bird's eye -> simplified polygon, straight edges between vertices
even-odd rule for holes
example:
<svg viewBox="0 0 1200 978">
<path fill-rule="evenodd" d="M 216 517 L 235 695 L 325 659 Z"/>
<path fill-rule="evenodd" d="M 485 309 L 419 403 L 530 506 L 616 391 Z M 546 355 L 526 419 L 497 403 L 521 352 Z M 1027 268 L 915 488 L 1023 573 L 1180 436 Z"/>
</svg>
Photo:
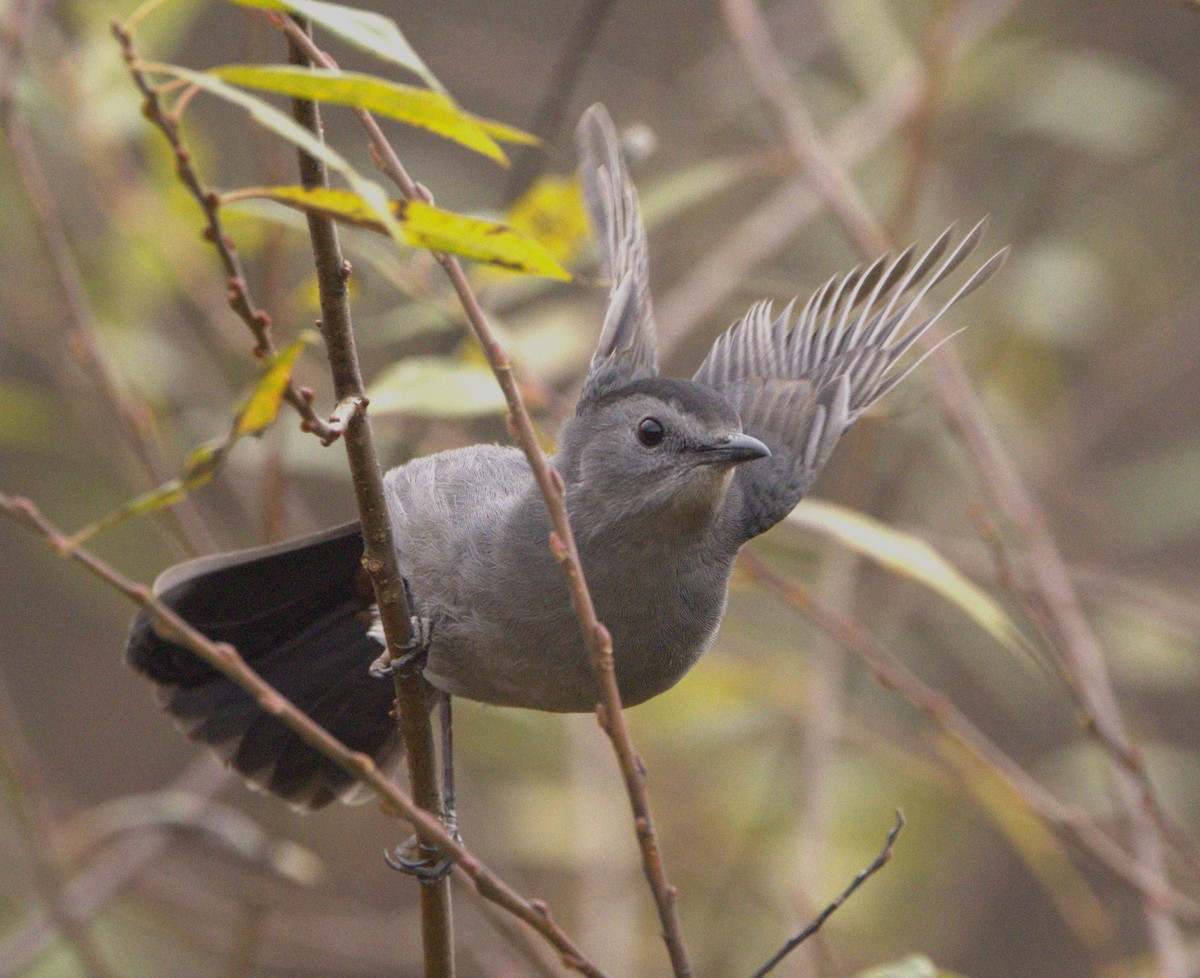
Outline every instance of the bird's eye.
<svg viewBox="0 0 1200 978">
<path fill-rule="evenodd" d="M 640 443 L 645 446 L 650 447 L 656 446 L 662 442 L 665 433 L 662 424 L 656 419 L 652 417 L 646 417 L 640 421 L 637 430 L 637 436 Z"/>
</svg>

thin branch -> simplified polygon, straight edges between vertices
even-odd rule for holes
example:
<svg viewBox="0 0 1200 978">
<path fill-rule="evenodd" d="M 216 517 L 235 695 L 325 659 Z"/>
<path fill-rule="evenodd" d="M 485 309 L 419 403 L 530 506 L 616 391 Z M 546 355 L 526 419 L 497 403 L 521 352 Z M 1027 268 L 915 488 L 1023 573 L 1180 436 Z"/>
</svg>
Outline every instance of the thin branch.
<svg viewBox="0 0 1200 978">
<path fill-rule="evenodd" d="M 319 324 L 326 343 L 339 411 L 363 532 L 364 550 L 363 563 L 371 579 L 388 649 L 396 659 L 413 636 L 407 599 L 394 545 L 381 472 L 366 411 L 367 400 L 355 347 L 347 289 L 350 267 L 342 255 L 337 228 L 330 218 L 309 212 L 307 219 L 317 273 L 322 318 Z M 397 720 L 405 745 L 406 761 L 415 802 L 440 819 L 442 808 L 433 735 L 423 679 L 418 668 L 396 672 Z M 454 975 L 451 896 L 448 876 L 419 886 L 426 978 L 450 978 Z M 329 186 L 324 164 L 298 149 L 301 181 L 306 189 Z M 321 140 L 321 118 L 315 102 L 293 98 L 292 108 L 294 119 Z M 288 34 L 289 61 L 309 68 L 312 61 Z M 354 411 L 340 412 L 341 406 L 356 405 Z M 307 35 L 304 27 L 297 23 L 297 34 Z"/>
<path fill-rule="evenodd" d="M 275 353 L 269 314 L 255 304 L 234 241 L 224 232 L 216 194 L 202 184 L 192 161 L 192 154 L 181 139 L 177 115 L 164 109 L 159 92 L 140 69 L 131 34 L 115 22 L 111 30 L 121 46 L 124 58 L 136 86 L 144 98 L 143 112 L 148 121 L 161 132 L 169 144 L 175 159 L 176 172 L 181 182 L 203 211 L 206 222 L 204 236 L 216 249 L 226 274 L 229 306 L 242 320 L 255 338 L 254 355 L 261 358 L 269 358 Z M 301 416 L 301 428 L 318 436 L 324 445 L 332 444 L 339 433 L 317 414 L 311 401 L 290 380 L 283 396 Z"/>
<path fill-rule="evenodd" d="M 0 493 L 0 513 L 43 538 L 55 553 L 72 560 L 143 608 L 160 634 L 191 651 L 250 695 L 259 709 L 280 721 L 305 742 L 367 786 L 411 824 L 422 840 L 437 848 L 464 870 L 480 893 L 530 925 L 561 953 L 564 964 L 591 978 L 606 978 L 603 972 L 587 958 L 566 932 L 554 921 L 545 902 L 522 897 L 448 832 L 438 818 L 425 811 L 381 773 L 370 756 L 350 749 L 327 732 L 259 676 L 230 644 L 211 641 L 155 597 L 147 586 L 132 581 L 86 549 L 75 544 L 42 514 L 32 502 Z"/>
<path fill-rule="evenodd" d="M 888 835 L 883 848 L 872 863 L 858 873 L 842 894 L 825 908 L 813 921 L 794 937 L 789 940 L 773 957 L 754 973 L 753 978 L 763 978 L 789 954 L 820 929 L 823 925 L 867 879 L 881 869 L 892 857 L 896 840 L 906 823 L 902 811 L 897 810 L 895 823 Z"/>
<path fill-rule="evenodd" d="M 458 260 L 453 255 L 433 253 L 449 279 L 504 394 L 509 411 L 510 431 L 524 451 L 546 505 L 553 528 L 550 545 L 566 576 L 572 607 L 578 619 L 598 686 L 597 718 L 613 745 L 629 797 L 644 868 L 657 907 L 664 938 L 676 978 L 688 978 L 692 973 L 677 910 L 675 888 L 669 883 L 653 825 L 642 763 L 632 744 L 620 702 L 609 632 L 597 619 L 569 523 L 564 482 L 543 451 L 517 385 L 507 354 L 496 338 Z M 412 180 L 371 114 L 358 108 L 354 111 L 370 137 L 373 157 L 383 173 L 393 180 L 406 198 L 432 201 L 429 192 Z M 301 30 L 289 29 L 285 18 L 276 18 L 290 38 L 317 63 L 331 68 L 335 64 Z"/>
<path fill-rule="evenodd" d="M 1090 731 L 1111 758 L 1117 796 L 1130 821 L 1136 849 L 1144 855 L 1147 870 L 1158 877 L 1166 870 L 1160 826 L 1165 819 L 1139 750 L 1128 732 L 1107 670 L 1102 645 L 1082 611 L 1065 562 L 1050 531 L 1046 516 L 1024 483 L 987 418 L 953 347 L 933 361 L 933 372 L 944 407 L 996 505 L 1019 534 L 1022 545 L 1029 552 L 1030 583 L 1050 620 L 1076 700 L 1088 718 Z M 789 146 L 849 238 L 868 260 L 893 249 L 891 240 L 870 211 L 849 174 L 826 147 L 776 51 L 756 0 L 722 0 L 732 36 L 761 95 L 776 111 Z M 1145 909 L 1161 965 L 1180 961 L 1178 947 L 1182 939 L 1172 923 L 1163 924 L 1158 910 L 1152 904 Z"/>
<path fill-rule="evenodd" d="M 54 925 L 91 978 L 114 978 L 115 973 L 108 965 L 89 926 L 72 912 L 69 901 L 70 872 L 55 844 L 57 830 L 35 757 L 18 724 L 18 713 L 0 675 L 0 771 L 10 783 L 17 825 L 39 894 Z"/>
<path fill-rule="evenodd" d="M 1083 810 L 1059 801 L 975 725 L 946 695 L 925 683 L 885 649 L 861 625 L 818 604 L 804 585 L 780 577 L 757 557 L 744 551 L 739 558 L 739 566 L 758 582 L 763 583 L 809 621 L 833 637 L 867 664 L 882 685 L 894 691 L 928 716 L 955 741 L 1003 781 L 1013 793 L 1051 825 L 1063 831 L 1150 902 L 1188 921 L 1200 921 L 1200 901 L 1176 890 L 1162 875 L 1135 860 Z"/>
</svg>

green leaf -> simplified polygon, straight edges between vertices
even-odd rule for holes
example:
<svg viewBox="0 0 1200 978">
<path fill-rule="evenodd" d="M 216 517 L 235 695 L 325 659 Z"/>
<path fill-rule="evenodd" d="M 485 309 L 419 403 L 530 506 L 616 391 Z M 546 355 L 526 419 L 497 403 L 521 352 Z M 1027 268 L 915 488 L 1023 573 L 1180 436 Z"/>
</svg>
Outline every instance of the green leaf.
<svg viewBox="0 0 1200 978">
<path fill-rule="evenodd" d="M 312 336 L 310 331 L 276 355 L 263 373 L 236 417 L 233 428 L 233 437 L 258 434 L 270 424 L 276 417 L 295 362 L 301 352 Z"/>
<path fill-rule="evenodd" d="M 433 89 L 446 95 L 446 89 L 425 64 L 408 42 L 394 21 L 378 13 L 315 0 L 230 0 L 238 5 L 263 9 L 286 10 L 304 17 L 357 48 L 410 71 L 420 77 Z"/>
<path fill-rule="evenodd" d="M 295 66 L 226 65 L 212 69 L 208 73 L 233 84 L 308 99 L 358 107 L 433 132 L 506 165 L 508 161 L 503 152 L 477 119 L 459 108 L 450 98 L 438 92 L 392 82 L 371 75 Z"/>
<path fill-rule="evenodd" d="M 187 491 L 180 479 L 173 479 L 139 496 L 74 534 L 70 541 L 76 545 L 81 544 L 99 532 L 112 527 L 133 516 L 152 512 L 178 503 L 185 498 Z"/>
<path fill-rule="evenodd" d="M 921 583 L 955 605 L 1025 665 L 1035 667 L 1040 661 L 1032 643 L 990 596 L 962 574 L 930 545 L 919 538 L 887 526 L 861 513 L 824 501 L 808 499 L 800 503 L 787 518 L 787 522 L 831 536 L 845 546 L 875 561 L 887 569 Z"/>
<path fill-rule="evenodd" d="M 522 235 L 503 224 L 459 215 L 416 201 L 392 201 L 391 206 L 394 219 L 399 222 L 402 239 L 412 246 L 452 253 L 515 271 L 570 281 L 571 276 L 538 241 Z M 383 231 L 375 210 L 353 191 L 330 188 L 307 189 L 297 186 L 251 187 L 222 195 L 222 203 L 253 199 L 268 199 L 308 212 L 318 213 L 359 226 Z"/>
<path fill-rule="evenodd" d="M 373 213 L 387 233 L 399 240 L 402 235 L 392 215 L 387 196 L 382 186 L 361 176 L 341 155 L 292 119 L 264 101 L 237 88 L 210 74 L 195 71 L 172 64 L 141 62 L 138 66 L 142 71 L 165 74 L 183 80 L 246 110 L 256 122 L 302 149 L 307 153 L 344 177 L 361 199 L 364 207 Z"/>
<path fill-rule="evenodd" d="M 213 478 L 224 459 L 225 455 L 235 439 L 232 435 L 225 438 L 212 440 L 203 444 L 191 452 L 185 461 L 183 475 L 181 481 L 183 489 L 189 491 L 205 484 Z"/>
<path fill-rule="evenodd" d="M 370 387 L 368 394 L 372 416 L 397 415 L 432 418 L 465 417 L 500 414 L 507 410 L 506 402 L 491 370 L 483 365 L 448 358 L 428 356 L 405 358 L 383 372 Z"/>
</svg>

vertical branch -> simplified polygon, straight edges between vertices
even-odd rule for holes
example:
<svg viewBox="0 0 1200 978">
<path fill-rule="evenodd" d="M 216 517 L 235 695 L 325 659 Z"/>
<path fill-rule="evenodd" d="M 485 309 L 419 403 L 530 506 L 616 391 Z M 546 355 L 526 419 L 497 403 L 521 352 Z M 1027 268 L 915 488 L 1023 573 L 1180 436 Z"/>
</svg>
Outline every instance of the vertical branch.
<svg viewBox="0 0 1200 978">
<path fill-rule="evenodd" d="M 553 529 L 549 543 L 564 572 L 573 611 L 580 626 L 598 688 L 597 719 L 612 743 L 630 802 L 644 869 L 658 911 L 664 939 L 676 978 L 689 978 L 692 973 L 676 905 L 676 889 L 669 883 L 653 824 L 642 762 L 632 743 L 620 701 L 609 632 L 597 618 L 571 530 L 563 481 L 544 453 L 518 387 L 506 352 L 495 336 L 456 256 L 433 252 L 450 281 L 509 406 L 509 429 L 525 454 L 547 507 Z M 412 180 L 371 114 L 362 108 L 354 111 L 370 138 L 372 155 L 382 172 L 396 184 L 406 198 L 432 202 L 430 192 Z M 292 44 L 314 62 L 327 68 L 336 66 L 290 18 L 275 19 Z"/>
<path fill-rule="evenodd" d="M 310 213 L 307 217 L 318 281 L 322 316 L 320 327 L 325 340 L 338 403 L 358 405 L 345 424 L 344 438 L 362 525 L 365 552 L 363 562 L 373 584 L 383 630 L 394 658 L 412 638 L 410 613 L 394 547 L 381 474 L 366 413 L 367 401 L 355 348 L 347 290 L 350 267 L 341 252 L 337 229 L 330 218 Z M 434 742 L 423 680 L 418 670 L 395 675 L 398 715 L 415 803 L 439 817 L 441 808 Z M 423 946 L 427 978 L 448 978 L 454 974 L 452 926 L 449 877 L 420 885 Z M 324 165 L 300 150 L 299 161 L 302 184 L 307 188 L 328 186 Z M 321 139 L 320 115 L 314 102 L 293 99 L 294 119 Z M 312 65 L 306 53 L 289 37 L 289 59 L 295 64 Z"/>
</svg>

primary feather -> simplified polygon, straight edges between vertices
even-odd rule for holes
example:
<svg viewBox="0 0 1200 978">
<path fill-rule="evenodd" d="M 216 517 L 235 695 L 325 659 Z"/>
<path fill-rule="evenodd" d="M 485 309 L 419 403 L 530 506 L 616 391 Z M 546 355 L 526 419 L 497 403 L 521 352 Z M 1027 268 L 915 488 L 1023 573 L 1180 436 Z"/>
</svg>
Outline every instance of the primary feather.
<svg viewBox="0 0 1200 978">
<path fill-rule="evenodd" d="M 770 461 L 739 469 L 734 477 L 738 491 L 730 496 L 728 522 L 739 543 L 765 531 L 788 513 L 811 486 L 843 432 L 872 404 L 902 381 L 932 350 L 901 368 L 896 363 L 958 301 L 987 280 L 1002 265 L 1007 249 L 992 256 L 930 315 L 921 318 L 921 306 L 930 290 L 953 272 L 976 249 L 987 220 L 981 221 L 954 245 L 955 227 L 948 228 L 913 264 L 913 248 L 831 279 L 812 295 L 793 319 L 794 301 L 775 317 L 770 302 L 759 302 L 717 339 L 693 379 L 723 393 L 740 412 L 745 432 L 761 439 L 773 450 Z"/>
</svg>

